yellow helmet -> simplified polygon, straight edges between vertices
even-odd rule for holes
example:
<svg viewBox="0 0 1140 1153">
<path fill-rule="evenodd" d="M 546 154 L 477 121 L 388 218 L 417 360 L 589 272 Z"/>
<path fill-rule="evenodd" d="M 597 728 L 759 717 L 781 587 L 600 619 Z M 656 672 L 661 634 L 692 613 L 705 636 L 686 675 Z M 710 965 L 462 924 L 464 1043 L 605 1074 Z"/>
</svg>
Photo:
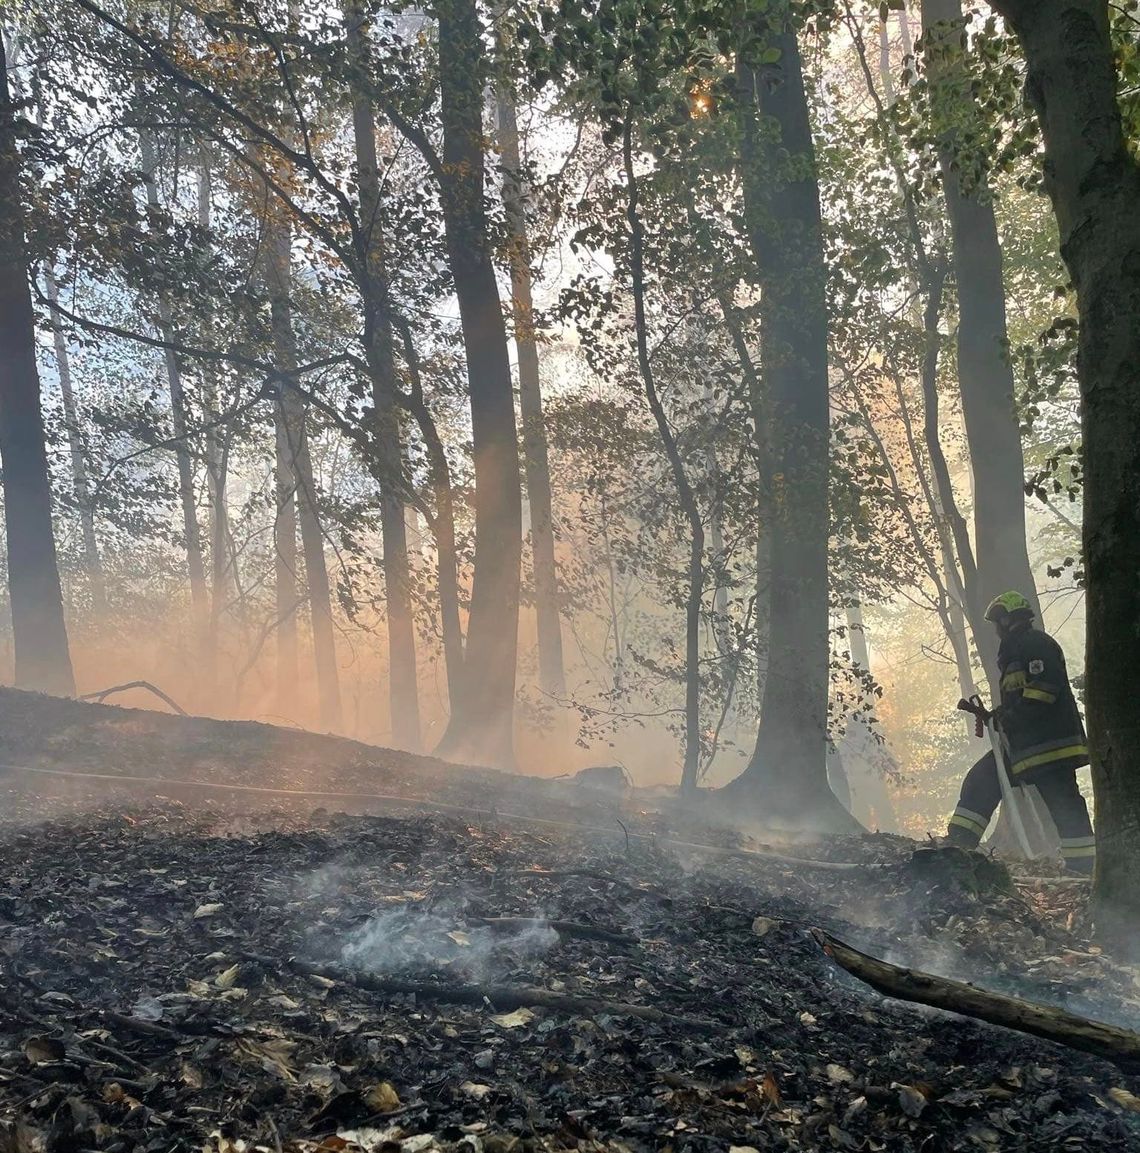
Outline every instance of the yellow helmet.
<svg viewBox="0 0 1140 1153">
<path fill-rule="evenodd" d="M 1008 591 L 994 598 L 990 603 L 985 614 L 985 620 L 995 622 L 1007 616 L 1018 614 L 1027 614 L 1030 618 L 1035 615 L 1032 605 L 1026 597 L 1017 591 Z"/>
</svg>

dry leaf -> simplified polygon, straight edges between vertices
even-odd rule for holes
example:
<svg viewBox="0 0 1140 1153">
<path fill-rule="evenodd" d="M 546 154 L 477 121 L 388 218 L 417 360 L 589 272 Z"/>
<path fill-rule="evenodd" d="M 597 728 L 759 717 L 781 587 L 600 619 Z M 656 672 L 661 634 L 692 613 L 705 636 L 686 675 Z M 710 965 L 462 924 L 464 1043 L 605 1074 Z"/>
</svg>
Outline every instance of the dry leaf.
<svg viewBox="0 0 1140 1153">
<path fill-rule="evenodd" d="M 1113 1087 L 1108 1090 L 1108 1095 L 1113 1102 L 1122 1107 L 1135 1112 L 1140 1112 L 1140 1097 L 1121 1087 Z"/>
<path fill-rule="evenodd" d="M 455 944 L 462 946 L 470 946 L 471 942 L 470 937 L 462 931 L 457 930 L 448 932 L 447 935 Z"/>
<path fill-rule="evenodd" d="M 62 1042 L 57 1039 L 45 1036 L 30 1038 L 24 1042 L 23 1049 L 26 1058 L 33 1064 L 47 1064 L 59 1062 L 65 1060 L 65 1048 Z"/>
<path fill-rule="evenodd" d="M 223 903 L 208 903 L 197 906 L 193 915 L 194 919 L 202 919 L 211 917 L 215 915 L 225 907 Z"/>
<path fill-rule="evenodd" d="M 530 1009 L 523 1007 L 510 1013 L 491 1016 L 492 1021 L 504 1028 L 517 1028 L 530 1022 L 536 1016 Z"/>
<path fill-rule="evenodd" d="M 233 987 L 240 971 L 240 964 L 236 964 L 221 972 L 214 978 L 214 984 L 221 989 L 229 989 Z"/>
<path fill-rule="evenodd" d="M 773 1074 L 769 1071 L 765 1073 L 761 1087 L 761 1093 L 763 1098 L 773 1105 L 779 1107 L 781 1100 L 781 1096 L 778 1084 Z"/>
<path fill-rule="evenodd" d="M 389 1082 L 385 1081 L 377 1084 L 365 1095 L 365 1103 L 379 1113 L 389 1113 L 399 1108 L 401 1103 L 397 1092 Z"/>
<path fill-rule="evenodd" d="M 481 1100 L 491 1092 L 491 1087 L 485 1084 L 476 1083 L 469 1081 L 465 1081 L 460 1086 L 460 1090 L 467 1096 L 475 1100 Z"/>
<path fill-rule="evenodd" d="M 830 1081 L 837 1084 L 850 1082 L 854 1079 L 854 1075 L 844 1067 L 837 1064 L 828 1064 L 826 1067 L 826 1072 Z"/>
<path fill-rule="evenodd" d="M 928 1103 L 926 1096 L 915 1087 L 903 1084 L 895 1083 L 891 1087 L 897 1090 L 900 1106 L 905 1114 L 913 1118 L 919 1117 Z"/>
</svg>

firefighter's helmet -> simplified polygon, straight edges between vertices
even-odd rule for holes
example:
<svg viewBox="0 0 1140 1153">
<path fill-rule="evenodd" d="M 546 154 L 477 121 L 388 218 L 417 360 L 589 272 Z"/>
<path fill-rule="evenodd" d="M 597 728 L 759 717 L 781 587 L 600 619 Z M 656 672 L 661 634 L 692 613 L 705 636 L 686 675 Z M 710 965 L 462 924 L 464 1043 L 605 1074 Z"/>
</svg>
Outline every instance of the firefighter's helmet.
<svg viewBox="0 0 1140 1153">
<path fill-rule="evenodd" d="M 985 620 L 992 622 L 997 622 L 1008 617 L 1022 616 L 1031 618 L 1035 615 L 1032 605 L 1024 595 L 1016 591 L 1008 591 L 994 598 L 990 603 L 985 614 Z"/>
</svg>

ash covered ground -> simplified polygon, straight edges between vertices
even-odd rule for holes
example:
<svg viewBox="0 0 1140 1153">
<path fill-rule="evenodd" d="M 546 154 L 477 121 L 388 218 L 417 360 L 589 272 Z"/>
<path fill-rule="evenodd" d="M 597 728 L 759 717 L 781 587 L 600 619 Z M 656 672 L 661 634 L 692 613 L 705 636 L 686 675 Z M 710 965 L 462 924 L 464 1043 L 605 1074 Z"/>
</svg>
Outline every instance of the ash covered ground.
<svg viewBox="0 0 1140 1153">
<path fill-rule="evenodd" d="M 877 955 L 1135 1027 L 1140 1021 L 1137 979 L 1080 937 L 1080 887 L 1033 883 L 986 891 L 915 866 L 910 843 L 882 836 L 779 851 L 858 863 L 844 871 L 682 847 L 681 840 L 731 848 L 735 838 L 709 829 L 673 828 L 641 804 L 452 770 L 402 757 L 387 778 L 355 751 L 337 764 L 280 760 L 290 788 L 325 780 L 424 799 L 433 788 L 475 812 L 372 812 L 361 795 L 346 814 L 302 796 L 253 796 L 177 786 L 9 773 L 0 780 L 0 1117 L 0 1150 L 488 1150 L 1029 1150 L 1140 1149 L 1140 1079 L 1115 1065 L 1026 1036 L 881 998 L 832 964 L 808 932 L 818 925 Z M 153 720 L 122 710 L 70 711 L 50 747 L 35 748 L 31 722 L 8 726 L 23 743 L 0 754 L 56 770 L 144 775 Z M 151 777 L 204 776 L 204 766 L 166 758 Z M 215 780 L 224 778 L 224 742 L 209 738 Z M 248 756 L 233 765 L 232 781 L 250 771 Z"/>
</svg>

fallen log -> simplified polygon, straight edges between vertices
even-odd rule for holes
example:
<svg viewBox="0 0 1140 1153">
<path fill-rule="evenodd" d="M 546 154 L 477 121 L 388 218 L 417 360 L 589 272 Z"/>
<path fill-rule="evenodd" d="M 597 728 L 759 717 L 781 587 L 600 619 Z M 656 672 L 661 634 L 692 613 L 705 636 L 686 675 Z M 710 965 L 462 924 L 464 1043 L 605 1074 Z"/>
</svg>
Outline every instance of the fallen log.
<svg viewBox="0 0 1140 1153">
<path fill-rule="evenodd" d="M 581 923 L 539 918 L 509 917 L 477 917 L 472 920 L 487 927 L 493 931 L 508 932 L 523 932 L 548 928 L 563 936 L 597 940 L 618 945 L 635 945 L 639 942 L 636 936 Z"/>
<path fill-rule="evenodd" d="M 370 992 L 392 995 L 412 995 L 422 999 L 474 1005 L 490 1004 L 497 1010 L 511 1010 L 523 1007 L 544 1007 L 555 1011 L 582 1016 L 605 1014 L 630 1017 L 699 1034 L 714 1034 L 723 1030 L 723 1024 L 711 1020 L 685 1017 L 646 1006 L 612 1001 L 600 998 L 557 993 L 531 986 L 499 986 L 416 982 L 303 961 L 295 957 L 276 958 L 254 953 L 242 953 L 245 959 L 275 971 L 283 966 L 299 974 L 319 977 Z"/>
<path fill-rule="evenodd" d="M 1140 1069 L 1140 1034 L 1047 1005 L 980 989 L 973 985 L 892 964 L 866 954 L 819 929 L 813 929 L 812 934 L 825 953 L 840 966 L 885 996 L 938 1008 L 1032 1035 L 1112 1061 L 1131 1070 Z"/>
</svg>

